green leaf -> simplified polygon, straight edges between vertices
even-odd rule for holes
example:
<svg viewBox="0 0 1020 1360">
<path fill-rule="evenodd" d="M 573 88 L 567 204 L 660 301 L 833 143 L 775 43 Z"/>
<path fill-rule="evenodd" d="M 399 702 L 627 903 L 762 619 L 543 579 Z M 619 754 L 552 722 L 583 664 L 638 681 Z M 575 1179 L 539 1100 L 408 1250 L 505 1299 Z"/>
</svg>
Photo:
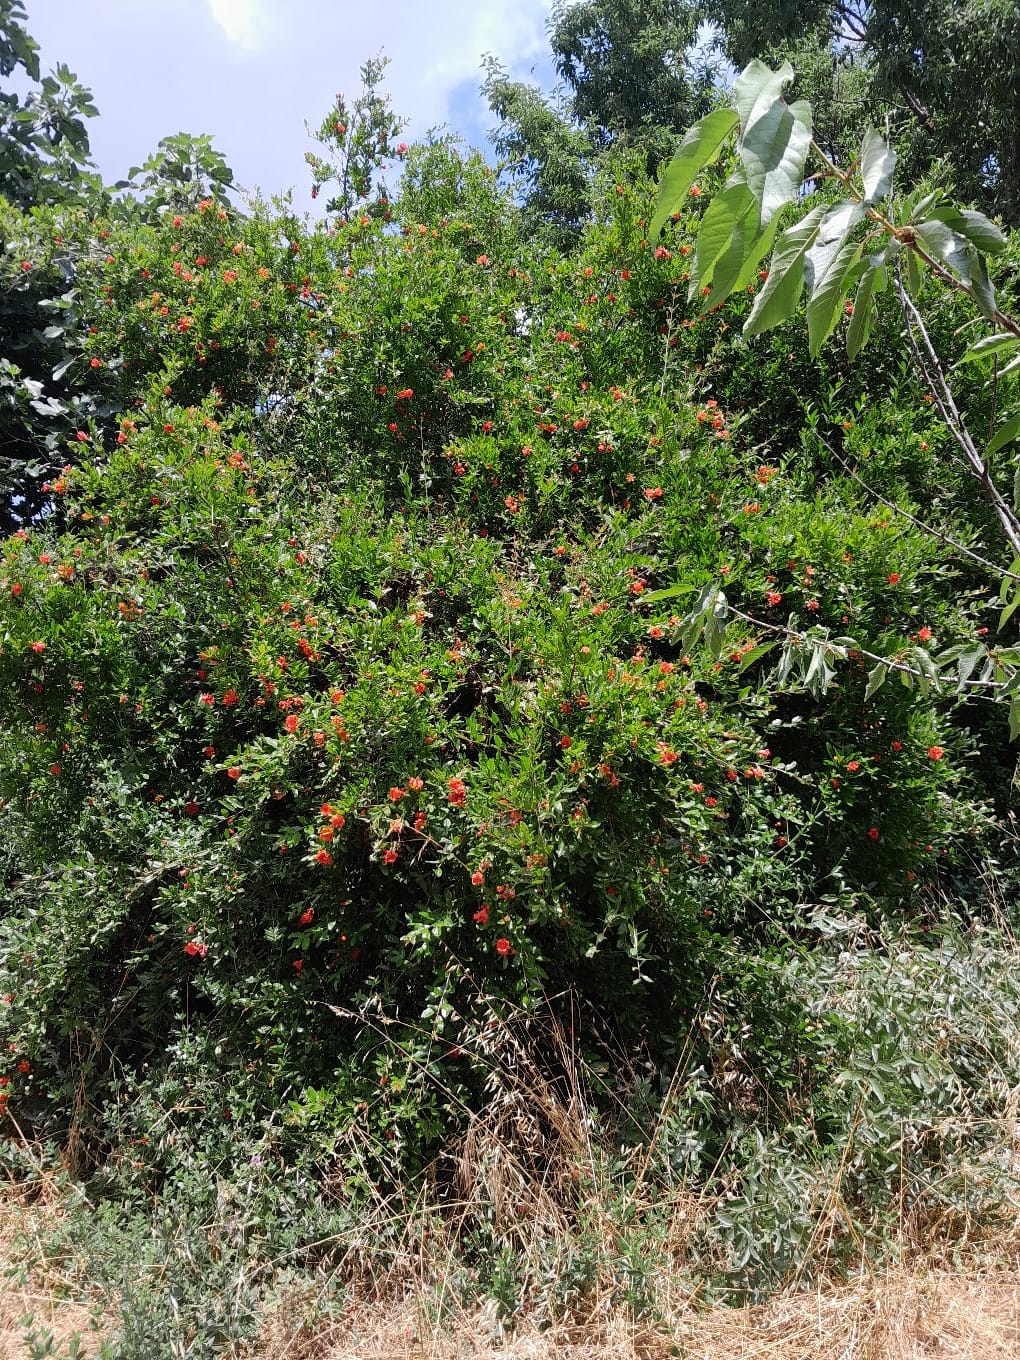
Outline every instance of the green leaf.
<svg viewBox="0 0 1020 1360">
<path fill-rule="evenodd" d="M 736 147 L 749 185 L 760 206 L 760 220 L 765 225 L 784 206 L 797 198 L 812 137 L 811 106 L 804 100 L 790 105 L 778 99 L 748 127 L 744 127 Z"/>
<path fill-rule="evenodd" d="M 703 287 L 710 283 L 717 262 L 725 256 L 738 230 L 742 229 L 745 219 L 756 210 L 755 198 L 745 184 L 737 183 L 720 192 L 710 204 L 699 228 L 696 247 L 696 270 L 691 280 L 690 293 L 692 297 Z"/>
<path fill-rule="evenodd" d="M 930 218 L 944 223 L 955 232 L 963 236 L 981 252 L 987 254 L 999 254 L 1007 248 L 1007 240 L 1001 231 L 985 216 L 977 211 L 960 209 L 953 205 L 943 205 L 930 212 Z"/>
<path fill-rule="evenodd" d="M 771 642 L 769 643 L 759 644 L 750 651 L 744 654 L 737 669 L 738 674 L 742 672 L 762 657 L 766 655 L 776 647 L 777 643 Z"/>
<path fill-rule="evenodd" d="M 852 361 L 867 343 L 876 311 L 873 294 L 884 290 L 886 273 L 885 255 L 882 253 L 874 257 L 859 282 L 853 306 L 853 312 L 847 336 L 847 350 L 848 356 Z"/>
<path fill-rule="evenodd" d="M 1020 734 L 1020 698 L 1013 698 L 1010 703 L 1008 712 L 1009 724 L 1009 736 L 1011 740 L 1015 741 Z"/>
<path fill-rule="evenodd" d="M 784 62 L 779 71 L 774 71 L 756 58 L 748 64 L 734 82 L 733 97 L 743 135 L 761 117 L 767 112 L 780 96 L 784 86 L 793 79 L 794 72 L 789 62 Z"/>
<path fill-rule="evenodd" d="M 866 203 L 873 203 L 887 196 L 890 189 L 896 161 L 896 153 L 876 130 L 869 128 L 863 139 L 861 155 L 861 170 Z"/>
<path fill-rule="evenodd" d="M 987 460 L 1004 447 L 1015 440 L 1020 434 L 1020 416 L 1016 416 L 1006 422 L 998 429 L 993 437 L 986 445 L 982 452 L 982 458 Z"/>
<path fill-rule="evenodd" d="M 1008 353 L 1020 347 L 1020 339 L 1008 332 L 999 332 L 983 337 L 974 343 L 965 353 L 958 362 L 957 366 L 1002 354 Z"/>
<path fill-rule="evenodd" d="M 960 655 L 957 659 L 958 681 L 958 691 L 962 692 L 975 667 L 988 655 L 985 647 L 976 647 Z"/>
<path fill-rule="evenodd" d="M 969 249 L 971 257 L 971 291 L 975 301 L 986 319 L 993 320 L 996 308 L 994 289 L 989 276 L 986 262 L 972 245 Z"/>
<path fill-rule="evenodd" d="M 743 328 L 743 334 L 749 338 L 787 320 L 795 311 L 803 287 L 804 269 L 804 254 L 816 238 L 819 226 L 827 211 L 827 205 L 822 204 L 811 209 L 806 216 L 785 231 L 777 244 L 770 262 L 768 278 L 756 297 L 750 314 Z"/>
<path fill-rule="evenodd" d="M 953 231 L 950 227 L 936 218 L 914 225 L 914 231 L 928 253 L 941 263 L 951 269 L 965 284 L 969 284 L 971 279 L 972 250 L 966 237 Z"/>
<path fill-rule="evenodd" d="M 649 231 L 650 239 L 655 239 L 670 216 L 684 205 L 690 188 L 697 174 L 718 157 L 726 140 L 737 126 L 737 112 L 732 109 L 720 109 L 709 114 L 688 130 L 676 154 L 661 175 L 656 209 Z"/>
<path fill-rule="evenodd" d="M 997 631 L 1001 632 L 1002 630 L 1009 621 L 1020 605 L 1020 591 L 1018 591 L 1011 602 L 1001 611 L 997 627 Z"/>
<path fill-rule="evenodd" d="M 829 212 L 821 224 L 815 242 L 805 254 L 805 275 L 809 296 L 807 311 L 810 350 L 815 355 L 834 327 L 845 301 L 847 275 L 861 255 L 864 243 L 850 239 L 850 234 L 865 213 L 861 204 L 846 202 L 838 205 Z"/>
<path fill-rule="evenodd" d="M 889 670 L 888 664 L 884 662 L 878 662 L 869 673 L 868 681 L 864 696 L 866 701 L 872 697 L 883 685 L 887 677 Z"/>
<path fill-rule="evenodd" d="M 691 281 L 690 297 L 710 284 L 712 289 L 702 304 L 702 313 L 707 312 L 730 293 L 744 266 L 748 250 L 757 239 L 757 203 L 745 184 L 736 184 L 717 196 L 706 213 L 697 239 L 697 269 Z"/>
<path fill-rule="evenodd" d="M 921 278 L 918 257 L 914 250 L 909 248 L 905 251 L 907 279 L 907 288 L 910 293 L 915 296 L 919 293 L 921 285 Z"/>
</svg>

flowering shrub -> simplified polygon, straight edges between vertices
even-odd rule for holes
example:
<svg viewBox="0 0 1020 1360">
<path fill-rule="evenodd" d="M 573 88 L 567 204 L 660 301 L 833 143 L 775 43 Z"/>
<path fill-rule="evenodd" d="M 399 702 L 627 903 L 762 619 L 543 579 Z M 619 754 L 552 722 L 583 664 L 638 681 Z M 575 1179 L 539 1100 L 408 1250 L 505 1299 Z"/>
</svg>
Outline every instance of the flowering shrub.
<svg viewBox="0 0 1020 1360">
<path fill-rule="evenodd" d="M 317 1125 L 324 1145 L 360 1111 L 395 1157 L 413 1165 L 482 1093 L 485 1007 L 528 1006 L 544 991 L 606 1016 L 616 1042 L 666 1061 L 725 948 L 789 938 L 818 900 L 854 896 L 875 911 L 930 912 L 941 885 L 994 831 L 994 788 L 982 784 L 973 730 L 924 689 L 870 688 L 864 658 L 852 655 L 828 689 L 774 675 L 770 647 L 787 621 L 914 646 L 968 641 L 976 622 L 945 588 L 962 570 L 951 548 L 879 507 L 847 476 L 820 478 L 799 429 L 775 428 L 768 449 L 752 438 L 726 313 L 700 319 L 685 297 L 691 222 L 680 218 L 654 252 L 645 237 L 651 187 L 621 166 L 575 256 L 537 255 L 484 162 L 442 142 L 408 150 L 405 189 L 391 206 L 311 229 L 260 209 L 246 219 L 212 198 L 149 222 L 103 218 L 83 242 L 81 353 L 118 384 L 119 411 L 72 438 L 48 513 L 6 541 L 0 561 L 0 789 L 7 910 L 0 931 L 0 1031 L 14 1062 L 5 1102 L 99 1154 L 111 1101 L 193 1040 L 232 1088 L 230 1118 L 257 1121 L 308 1090 L 325 1092 Z M 921 417 L 887 403 L 884 477 L 907 476 Z M 722 581 L 736 614 L 692 637 L 682 624 L 693 599 Z"/>
</svg>

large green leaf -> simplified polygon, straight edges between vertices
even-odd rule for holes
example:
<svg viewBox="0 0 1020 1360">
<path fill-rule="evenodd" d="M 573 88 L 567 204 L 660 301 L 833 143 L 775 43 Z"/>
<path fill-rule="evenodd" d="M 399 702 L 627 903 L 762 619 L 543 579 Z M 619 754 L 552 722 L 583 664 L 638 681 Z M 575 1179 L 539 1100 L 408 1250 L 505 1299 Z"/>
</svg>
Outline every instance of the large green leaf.
<svg viewBox="0 0 1020 1360">
<path fill-rule="evenodd" d="M 972 253 L 969 240 L 938 219 L 933 218 L 914 226 L 914 230 L 924 249 L 939 262 L 949 268 L 968 286 L 971 280 Z"/>
<path fill-rule="evenodd" d="M 886 276 L 885 251 L 872 257 L 867 268 L 859 281 L 853 305 L 853 312 L 847 335 L 847 350 L 848 356 L 852 361 L 867 343 L 876 310 L 874 299 L 874 293 L 884 291 Z"/>
<path fill-rule="evenodd" d="M 832 332 L 845 309 L 849 284 L 848 277 L 861 256 L 863 242 L 847 238 L 833 257 L 824 279 L 817 281 L 807 306 L 807 316 L 809 331 L 809 348 L 812 354 L 816 354 Z"/>
<path fill-rule="evenodd" d="M 804 168 L 812 137 L 811 107 L 805 100 L 789 105 L 777 98 L 751 125 L 743 129 L 737 145 L 738 154 L 750 188 L 759 202 L 761 222 L 766 224 L 782 207 L 796 199 L 802 181 Z"/>
<path fill-rule="evenodd" d="M 745 136 L 754 123 L 770 110 L 774 103 L 780 98 L 783 87 L 793 79 L 793 67 L 786 61 L 778 71 L 774 71 L 756 58 L 746 66 L 734 83 L 733 96 L 741 129 L 741 136 Z"/>
<path fill-rule="evenodd" d="M 853 202 L 844 202 L 831 209 L 821 223 L 815 241 L 805 254 L 805 276 L 809 297 L 807 312 L 809 331 L 809 343 L 812 353 L 816 353 L 835 325 L 846 299 L 847 276 L 862 254 L 863 242 L 853 240 L 851 234 L 864 215 L 863 205 Z"/>
<path fill-rule="evenodd" d="M 715 198 L 706 213 L 697 238 L 697 267 L 690 286 L 691 297 L 711 284 L 710 292 L 703 305 L 703 310 L 708 310 L 728 295 L 741 272 L 748 252 L 758 239 L 758 217 L 756 200 L 746 185 L 739 183 L 730 186 Z"/>
<path fill-rule="evenodd" d="M 688 130 L 676 154 L 661 175 L 656 210 L 650 226 L 650 238 L 654 240 L 669 217 L 684 205 L 691 186 L 697 174 L 718 157 L 726 140 L 737 126 L 737 112 L 732 109 L 719 109 L 709 114 Z"/>
<path fill-rule="evenodd" d="M 827 205 L 821 204 L 810 210 L 806 216 L 785 231 L 777 244 L 770 262 L 768 278 L 757 295 L 750 314 L 743 328 L 743 334 L 749 338 L 787 320 L 795 311 L 802 291 L 804 275 L 804 253 L 814 242 L 821 222 L 827 211 Z"/>
<path fill-rule="evenodd" d="M 696 271 L 692 277 L 690 290 L 692 296 L 701 288 L 710 283 L 716 264 L 728 249 L 735 230 L 757 208 L 754 196 L 744 183 L 736 183 L 717 194 L 708 207 L 698 231 L 696 247 Z"/>
<path fill-rule="evenodd" d="M 863 139 L 861 155 L 861 170 L 865 199 L 870 204 L 885 197 L 890 189 L 896 161 L 896 153 L 879 133 L 873 129 L 869 129 Z"/>
<path fill-rule="evenodd" d="M 987 254 L 1001 253 L 1007 246 L 1007 240 L 1001 231 L 986 216 L 976 211 L 957 208 L 955 205 L 947 204 L 936 208 L 928 213 L 931 219 L 941 221 L 955 232 L 965 237 L 980 251 Z"/>
<path fill-rule="evenodd" d="M 998 332 L 983 337 L 977 341 L 969 348 L 958 362 L 959 365 L 1008 354 L 1020 347 L 1020 339 L 1008 332 Z"/>
<path fill-rule="evenodd" d="M 979 309 L 989 321 L 994 320 L 996 309 L 995 294 L 984 258 L 972 244 L 969 248 L 971 259 L 971 293 Z"/>
</svg>

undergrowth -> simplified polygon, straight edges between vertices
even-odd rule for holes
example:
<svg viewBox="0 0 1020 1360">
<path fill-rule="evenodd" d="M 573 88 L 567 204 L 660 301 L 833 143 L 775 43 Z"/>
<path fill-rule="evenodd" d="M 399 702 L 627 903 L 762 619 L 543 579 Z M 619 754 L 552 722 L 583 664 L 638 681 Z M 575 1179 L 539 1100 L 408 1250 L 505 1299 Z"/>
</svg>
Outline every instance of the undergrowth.
<svg viewBox="0 0 1020 1360">
<path fill-rule="evenodd" d="M 103 1355 L 121 1360 L 256 1355 L 273 1317 L 287 1316 L 291 1335 L 330 1337 L 368 1300 L 419 1309 L 421 1329 L 440 1331 L 469 1309 L 481 1309 L 496 1336 L 516 1327 L 579 1324 L 620 1311 L 668 1330 L 682 1305 L 759 1302 L 779 1292 L 922 1258 L 948 1264 L 998 1258 L 1015 1241 L 1020 1182 L 1016 1129 L 1020 1087 L 1020 969 L 1008 923 L 962 928 L 950 919 L 924 930 L 880 930 L 831 908 L 814 915 L 811 941 L 720 967 L 678 1042 L 672 1072 L 660 1079 L 633 1053 L 610 1065 L 586 1053 L 576 1038 L 583 1018 L 552 1002 L 528 1013 L 491 1007 L 473 1042 L 485 1071 L 485 1100 L 415 1182 L 386 1180 L 391 1149 L 359 1119 L 328 1143 L 318 1138 L 312 1101 L 256 1126 L 238 1121 L 214 1156 L 173 1106 L 149 1113 L 171 1130 L 159 1185 L 145 1162 L 116 1152 L 76 1186 L 59 1178 L 57 1149 L 11 1142 L 4 1155 L 23 1199 L 59 1203 L 18 1247 L 24 1260 L 42 1247 L 35 1278 L 55 1277 L 105 1311 Z M 38 1328 L 35 1357 L 48 1352 Z"/>
</svg>

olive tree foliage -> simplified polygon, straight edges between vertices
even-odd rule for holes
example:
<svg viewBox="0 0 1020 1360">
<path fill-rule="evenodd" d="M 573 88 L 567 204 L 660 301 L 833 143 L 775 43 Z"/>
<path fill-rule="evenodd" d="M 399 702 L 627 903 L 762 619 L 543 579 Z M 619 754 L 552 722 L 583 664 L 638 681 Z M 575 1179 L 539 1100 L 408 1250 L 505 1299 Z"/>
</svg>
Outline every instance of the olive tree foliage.
<svg viewBox="0 0 1020 1360">
<path fill-rule="evenodd" d="M 702 315 L 764 276 L 742 330 L 746 341 L 788 320 L 798 312 L 804 297 L 810 351 L 817 353 L 849 313 L 845 344 L 851 360 L 868 344 L 880 294 L 892 287 L 902 306 L 906 341 L 965 465 L 976 480 L 1014 559 L 1008 569 L 991 569 L 1001 583 L 1001 631 L 1020 603 L 1020 405 L 1010 376 L 1020 370 L 1020 323 L 998 305 L 988 261 L 1008 248 L 1005 236 L 985 214 L 958 206 L 941 193 L 918 190 L 901 197 L 894 194 L 895 150 L 879 132 L 869 128 L 850 168 L 835 164 L 813 138 L 812 106 L 804 99 L 788 103 L 782 93 L 794 76 L 788 62 L 776 71 L 755 59 L 734 82 L 731 106 L 717 109 L 690 128 L 661 177 L 658 201 L 649 234 L 652 239 L 685 203 L 698 175 L 732 147 L 735 168 L 700 220 L 689 281 L 690 299 L 702 296 Z M 1020 649 L 993 644 L 933 657 L 920 645 L 894 655 L 875 654 L 855 638 L 832 638 L 823 630 L 802 631 L 784 628 L 781 671 L 802 670 L 805 682 L 823 688 L 835 674 L 829 662 L 853 656 L 872 660 L 870 693 L 895 672 L 905 683 L 935 686 L 949 682 L 1009 702 L 1011 735 L 1020 735 Z M 971 300 L 984 331 L 958 362 L 994 366 L 998 418 L 988 436 L 974 435 L 957 403 L 946 367 L 931 341 L 917 300 L 930 276 Z M 690 638 L 707 631 L 719 638 L 728 613 L 724 592 L 714 584 L 707 587 L 686 622 Z"/>
<path fill-rule="evenodd" d="M 827 114 L 852 113 L 854 103 L 886 108 L 897 122 L 897 135 L 912 135 L 917 155 L 930 161 L 944 159 L 952 168 L 955 193 L 1014 223 L 1020 221 L 1020 25 L 1020 7 L 1011 0 L 781 0 L 766 6 L 751 0 L 710 0 L 705 11 L 717 26 L 720 44 L 737 68 L 762 55 L 783 51 L 793 55 L 799 73 L 806 67 L 801 55 L 825 50 L 835 79 Z M 846 91 L 835 88 L 854 72 L 848 105 Z"/>
</svg>

